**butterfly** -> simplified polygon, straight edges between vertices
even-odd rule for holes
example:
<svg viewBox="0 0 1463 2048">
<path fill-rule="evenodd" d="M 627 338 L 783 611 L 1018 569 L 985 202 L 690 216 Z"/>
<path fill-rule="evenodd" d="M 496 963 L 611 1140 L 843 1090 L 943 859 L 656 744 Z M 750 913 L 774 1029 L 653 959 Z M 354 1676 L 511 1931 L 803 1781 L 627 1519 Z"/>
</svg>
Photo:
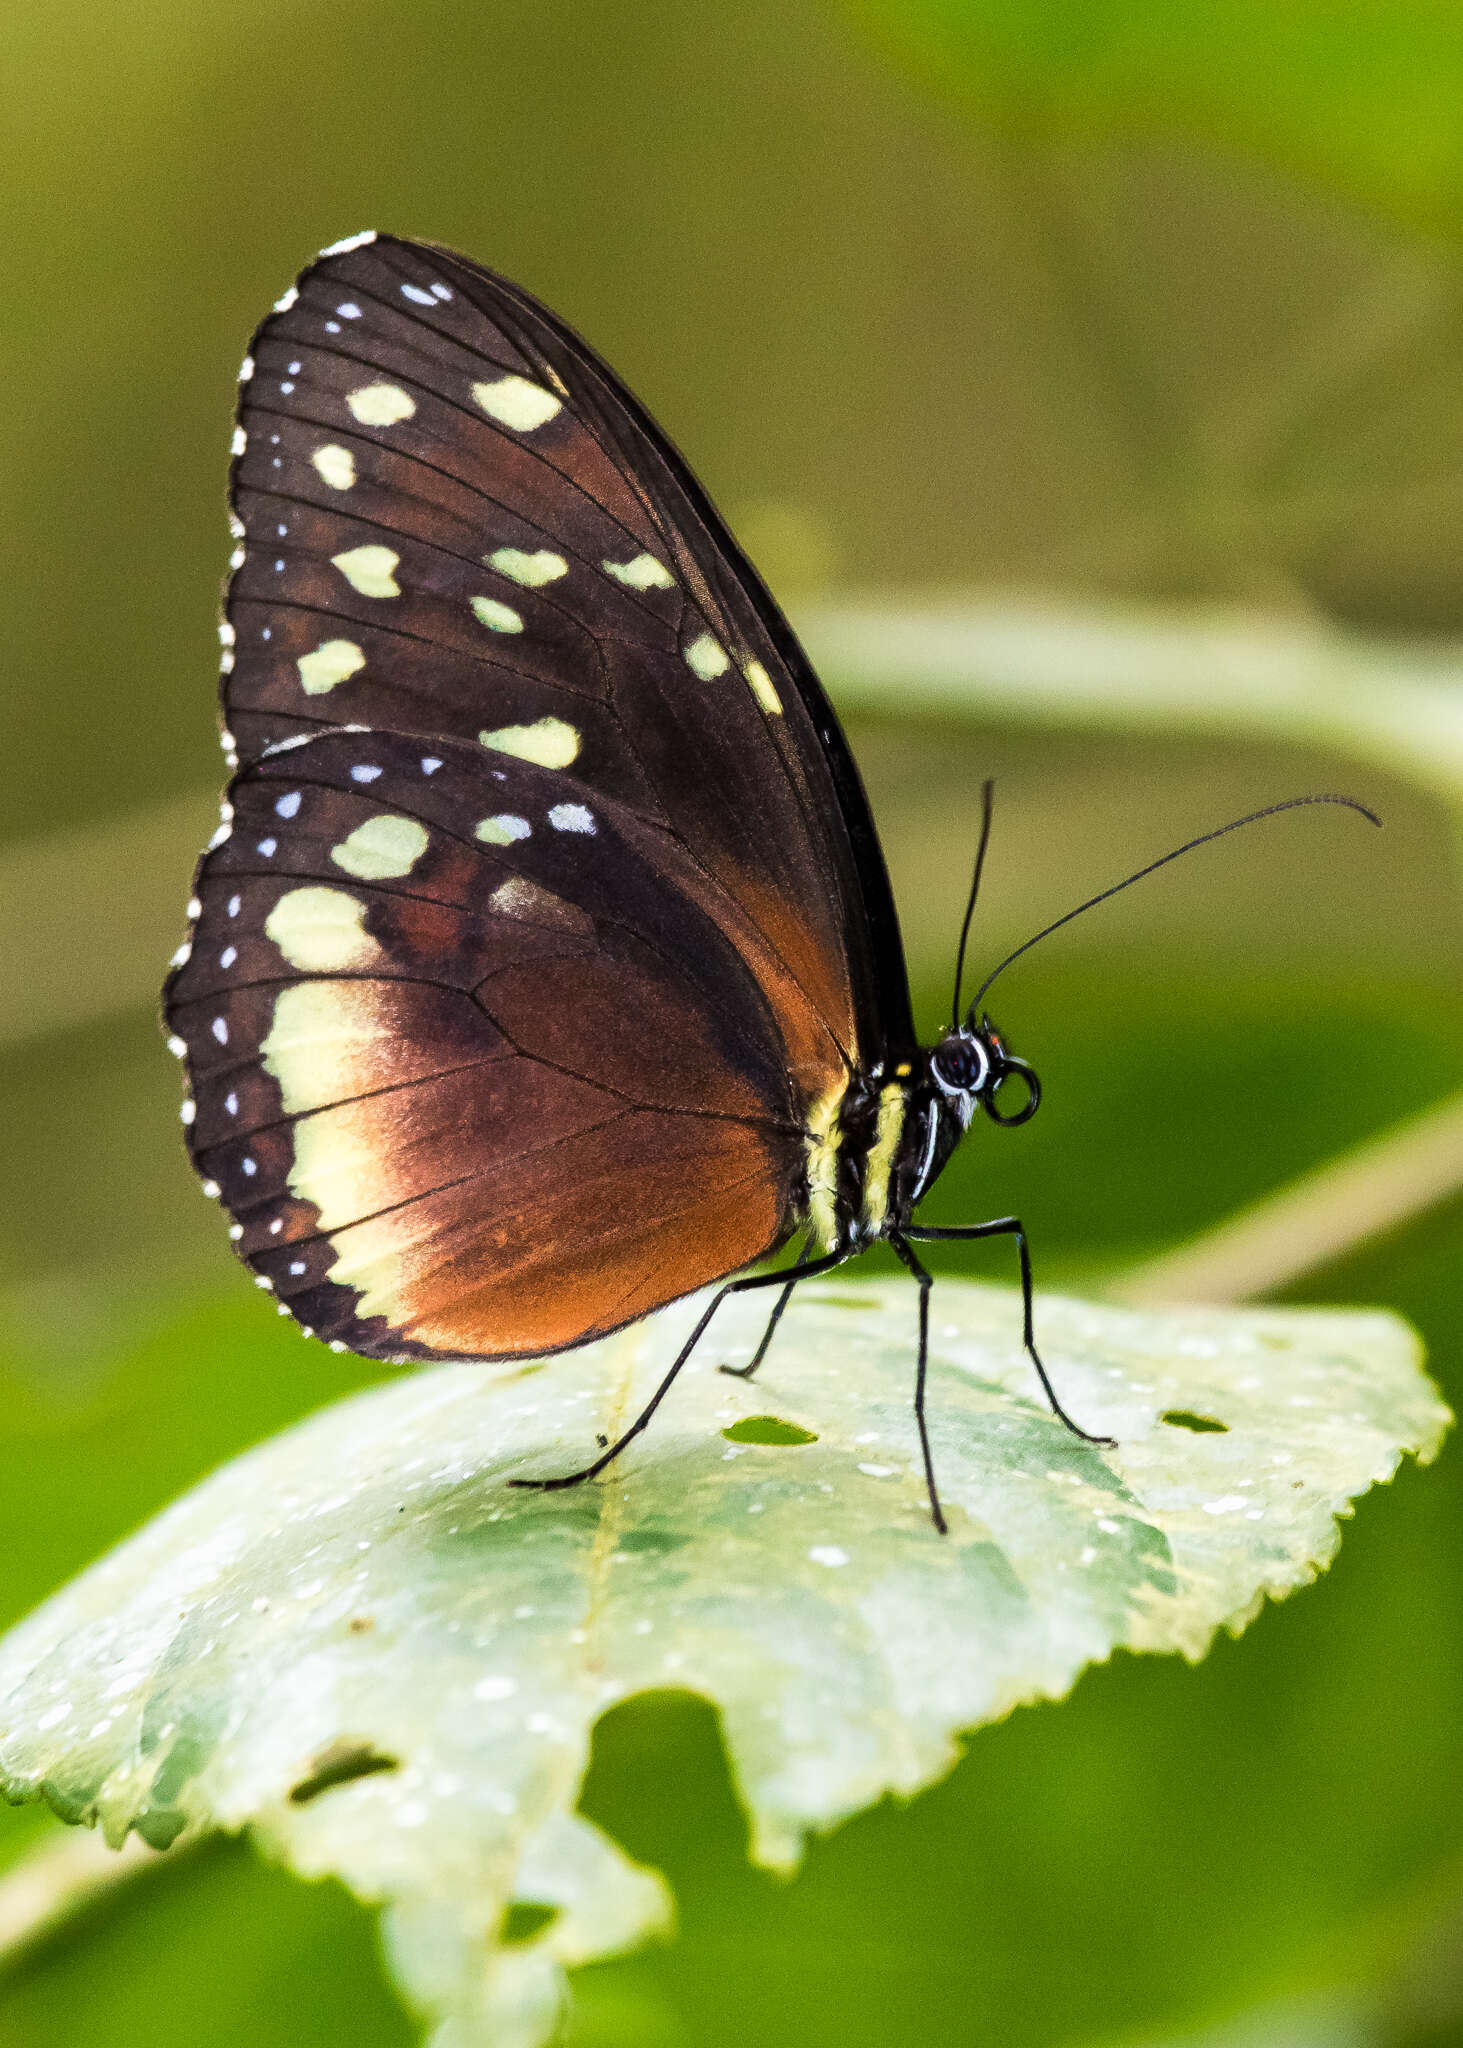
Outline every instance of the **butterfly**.
<svg viewBox="0 0 1463 2048">
<path fill-rule="evenodd" d="M 306 269 L 257 331 L 241 372 L 230 484 L 235 545 L 221 631 L 224 745 L 235 771 L 163 996 L 168 1032 L 190 1078 L 182 1114 L 192 1159 L 257 1284 L 331 1348 L 395 1362 L 533 1357 L 588 1342 L 714 1282 L 723 1283 L 650 1403 L 618 1439 L 579 1471 L 519 1484 L 569 1485 L 598 1473 L 644 1428 L 728 1290 L 780 1289 L 755 1372 L 793 1286 L 883 1239 L 920 1286 L 914 1408 L 932 1514 L 943 1525 L 924 1412 L 931 1276 L 913 1247 L 921 1238 L 1011 1236 L 1020 1259 L 1025 1347 L 1056 1414 L 1072 1429 L 1035 1347 L 1028 1245 L 1018 1218 L 934 1230 L 913 1217 L 979 1108 L 1000 1124 L 1024 1123 L 1039 1103 L 1038 1079 L 974 1004 L 934 1047 L 919 1046 L 890 880 L 857 768 L 829 701 L 788 624 L 677 451 L 607 366 L 560 320 L 515 284 L 446 249 L 370 232 L 335 244 Z M 800 1234 L 796 1267 L 748 1273 Z"/>
</svg>

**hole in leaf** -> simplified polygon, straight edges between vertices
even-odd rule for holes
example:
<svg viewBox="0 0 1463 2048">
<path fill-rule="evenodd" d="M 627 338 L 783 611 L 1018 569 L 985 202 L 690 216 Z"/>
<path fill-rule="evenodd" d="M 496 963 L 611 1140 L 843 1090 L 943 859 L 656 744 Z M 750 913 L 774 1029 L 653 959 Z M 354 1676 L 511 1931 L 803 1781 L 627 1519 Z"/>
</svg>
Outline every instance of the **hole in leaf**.
<svg viewBox="0 0 1463 2048">
<path fill-rule="evenodd" d="M 557 1918 L 560 1909 L 554 1906 L 535 1902 L 513 1902 L 505 1914 L 500 1931 L 500 1940 L 504 1946 L 521 1945 L 530 1941 Z"/>
<path fill-rule="evenodd" d="M 333 1742 L 311 1759 L 305 1775 L 290 1789 L 290 1802 L 300 1805 L 308 1803 L 330 1789 L 363 1777 L 399 1768 L 398 1760 L 375 1750 L 369 1742 L 347 1737 Z"/>
<path fill-rule="evenodd" d="M 1217 1419 L 1185 1410 L 1170 1410 L 1163 1413 L 1161 1419 L 1163 1423 L 1188 1430 L 1194 1433 L 1228 1433 L 1228 1425 Z"/>
<path fill-rule="evenodd" d="M 731 1442 L 769 1446 L 805 1445 L 817 1441 L 816 1434 L 768 1414 L 743 1419 L 723 1430 L 722 1435 Z"/>
</svg>

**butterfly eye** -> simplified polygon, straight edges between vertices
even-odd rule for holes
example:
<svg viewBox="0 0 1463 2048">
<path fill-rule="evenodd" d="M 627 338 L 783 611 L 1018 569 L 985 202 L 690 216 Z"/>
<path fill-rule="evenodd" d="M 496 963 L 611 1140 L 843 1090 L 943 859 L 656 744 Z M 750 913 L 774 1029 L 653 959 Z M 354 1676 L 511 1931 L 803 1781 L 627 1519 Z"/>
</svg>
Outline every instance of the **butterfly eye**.
<svg viewBox="0 0 1463 2048">
<path fill-rule="evenodd" d="M 990 1059 L 986 1048 L 979 1038 L 955 1032 L 940 1043 L 931 1053 L 931 1069 L 937 1084 L 947 1093 L 975 1093 L 983 1086 L 990 1071 Z"/>
<path fill-rule="evenodd" d="M 1004 1127 L 1016 1127 L 1030 1120 L 1039 1106 L 1041 1097 L 1040 1083 L 1034 1070 L 1023 1061 L 1006 1055 L 992 1085 L 982 1098 L 983 1106 L 993 1121 Z M 1026 1097 L 1012 1113 L 1004 1113 L 999 1106 L 999 1098 L 1003 1092 L 1009 1093 L 1005 1085 L 1013 1076 L 1025 1086 Z"/>
</svg>

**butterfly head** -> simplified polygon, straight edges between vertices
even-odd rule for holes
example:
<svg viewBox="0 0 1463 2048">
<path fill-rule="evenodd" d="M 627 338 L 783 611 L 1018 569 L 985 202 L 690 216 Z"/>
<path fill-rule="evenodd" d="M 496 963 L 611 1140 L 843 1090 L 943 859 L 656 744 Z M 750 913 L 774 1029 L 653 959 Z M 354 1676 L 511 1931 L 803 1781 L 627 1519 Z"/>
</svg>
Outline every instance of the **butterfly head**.
<svg viewBox="0 0 1463 2048">
<path fill-rule="evenodd" d="M 977 1023 L 973 1011 L 964 1024 L 951 1030 L 929 1053 L 930 1078 L 959 1118 L 962 1127 L 967 1127 L 978 1103 L 996 1124 L 1013 1127 L 1027 1122 L 1035 1114 L 1041 1099 L 1040 1082 L 1033 1068 L 1011 1053 L 988 1016 L 983 1014 Z M 1019 1084 L 1013 1101 L 1008 1083 Z"/>
</svg>

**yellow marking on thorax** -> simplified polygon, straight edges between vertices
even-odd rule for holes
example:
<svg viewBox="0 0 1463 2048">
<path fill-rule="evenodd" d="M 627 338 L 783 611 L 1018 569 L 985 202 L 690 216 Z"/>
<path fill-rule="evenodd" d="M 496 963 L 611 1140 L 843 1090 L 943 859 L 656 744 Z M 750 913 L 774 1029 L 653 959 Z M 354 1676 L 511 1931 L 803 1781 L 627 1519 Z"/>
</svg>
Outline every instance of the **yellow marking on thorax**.
<svg viewBox="0 0 1463 2048">
<path fill-rule="evenodd" d="M 877 1229 L 883 1225 L 888 1211 L 891 1170 L 905 1118 L 906 1104 L 903 1087 L 896 1081 L 885 1086 L 880 1095 L 875 1137 L 866 1161 L 863 1206 L 863 1221 L 868 1228 Z"/>
<path fill-rule="evenodd" d="M 837 1183 L 837 1157 L 842 1138 L 839 1113 L 847 1085 L 846 1077 L 816 1100 L 809 1113 L 805 1135 L 809 1227 L 816 1249 L 826 1252 L 834 1248 L 837 1237 L 836 1201 Z"/>
</svg>

